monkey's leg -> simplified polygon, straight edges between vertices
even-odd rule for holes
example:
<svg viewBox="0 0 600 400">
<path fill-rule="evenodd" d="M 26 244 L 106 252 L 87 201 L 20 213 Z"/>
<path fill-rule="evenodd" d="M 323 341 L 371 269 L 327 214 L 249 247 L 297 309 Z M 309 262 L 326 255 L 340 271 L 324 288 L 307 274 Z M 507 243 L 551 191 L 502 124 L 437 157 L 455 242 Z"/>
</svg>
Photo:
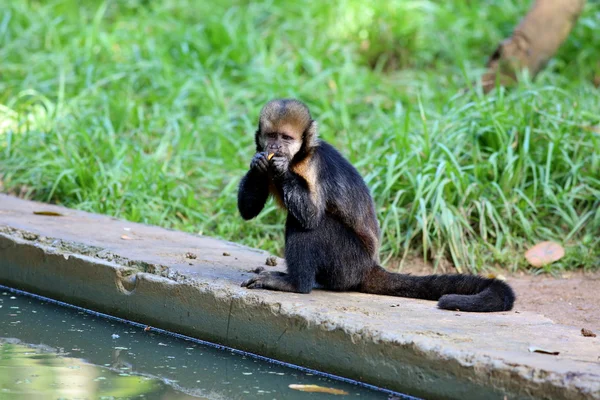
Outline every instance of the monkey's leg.
<svg viewBox="0 0 600 400">
<path fill-rule="evenodd" d="M 491 279 L 468 275 L 441 275 L 415 276 L 391 273 L 378 266 L 374 266 L 365 276 L 358 290 L 362 292 L 369 293 L 430 300 L 439 300 L 438 307 L 444 309 L 478 312 L 508 311 L 512 309 L 515 298 L 513 291 L 507 284 L 499 280 Z"/>
</svg>

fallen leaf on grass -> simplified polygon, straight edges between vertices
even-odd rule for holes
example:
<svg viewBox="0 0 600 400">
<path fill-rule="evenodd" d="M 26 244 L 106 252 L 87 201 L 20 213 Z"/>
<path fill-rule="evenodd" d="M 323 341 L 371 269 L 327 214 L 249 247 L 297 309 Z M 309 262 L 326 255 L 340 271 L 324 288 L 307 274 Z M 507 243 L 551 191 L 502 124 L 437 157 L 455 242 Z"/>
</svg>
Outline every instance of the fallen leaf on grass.
<svg viewBox="0 0 600 400">
<path fill-rule="evenodd" d="M 529 347 L 529 351 L 532 352 L 544 354 L 553 355 L 558 355 L 561 353 L 557 351 L 553 351 L 535 347 Z"/>
<path fill-rule="evenodd" d="M 585 337 L 596 337 L 597 335 L 593 332 L 587 329 L 583 328 L 581 330 L 581 334 Z"/>
<path fill-rule="evenodd" d="M 33 211 L 33 214 L 37 215 L 50 216 L 63 216 L 63 214 L 57 212 L 51 211 Z"/>
<path fill-rule="evenodd" d="M 300 391 L 307 392 L 322 393 L 326 393 L 338 395 L 348 395 L 349 393 L 343 390 L 326 387 L 315 385 L 313 385 L 289 384 L 289 388 Z"/>
<path fill-rule="evenodd" d="M 123 240 L 139 240 L 141 239 L 136 239 L 131 237 L 127 235 L 122 235 L 121 238 Z"/>
<path fill-rule="evenodd" d="M 565 252 L 563 247 L 558 243 L 550 241 L 544 241 L 535 245 L 526 252 L 525 257 L 532 266 L 539 268 L 559 260 L 564 256 Z"/>
</svg>

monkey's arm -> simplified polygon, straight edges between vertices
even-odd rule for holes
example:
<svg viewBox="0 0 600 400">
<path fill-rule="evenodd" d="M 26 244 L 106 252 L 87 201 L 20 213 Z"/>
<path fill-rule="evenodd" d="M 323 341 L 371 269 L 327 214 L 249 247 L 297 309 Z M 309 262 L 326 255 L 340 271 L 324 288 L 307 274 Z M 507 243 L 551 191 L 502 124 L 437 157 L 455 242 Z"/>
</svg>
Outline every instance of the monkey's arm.
<svg viewBox="0 0 600 400">
<path fill-rule="evenodd" d="M 308 184 L 304 179 L 293 172 L 289 171 L 276 178 L 281 186 L 283 193 L 283 199 L 288 212 L 292 214 L 305 229 L 312 229 L 316 228 L 323 218 L 325 209 L 321 196 L 317 193 L 310 190 Z"/>
<path fill-rule="evenodd" d="M 238 208 L 241 215 L 246 221 L 257 216 L 263 209 L 269 194 L 267 170 L 267 161 L 265 153 L 259 153 L 253 158 L 250 169 L 246 175 L 242 179 L 239 186 L 238 195 Z"/>
</svg>

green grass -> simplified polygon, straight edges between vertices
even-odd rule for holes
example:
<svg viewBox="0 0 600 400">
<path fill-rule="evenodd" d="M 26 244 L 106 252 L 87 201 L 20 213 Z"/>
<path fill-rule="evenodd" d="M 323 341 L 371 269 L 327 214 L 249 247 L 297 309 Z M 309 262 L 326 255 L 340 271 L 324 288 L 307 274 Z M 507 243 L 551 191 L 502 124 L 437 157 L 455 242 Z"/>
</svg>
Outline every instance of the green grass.
<svg viewBox="0 0 600 400">
<path fill-rule="evenodd" d="M 206 2 L 192 0 L 81 2 L 72 0 L 0 1 L 0 178 L 6 191 L 21 190 L 31 198 L 136 221 L 215 236 L 282 253 L 284 215 L 270 202 L 256 221 L 244 222 L 236 210 L 236 188 L 253 155 L 253 134 L 259 108 L 272 97 L 295 96 L 308 103 L 321 126 L 321 136 L 338 147 L 358 168 L 372 189 L 383 230 L 383 258 L 388 262 L 415 253 L 435 262 L 448 258 L 462 271 L 480 271 L 488 267 L 525 268 L 524 250 L 540 240 L 557 240 L 567 248 L 566 257 L 545 270 L 597 267 L 600 263 L 600 131 L 589 128 L 600 123 L 600 94 L 592 83 L 600 62 L 600 3 L 590 2 L 569 40 L 534 83 L 525 79 L 518 88 L 483 96 L 478 89 L 462 92 L 481 72 L 487 57 L 527 10 L 528 2 L 515 1 L 483 3 L 416 1 L 367 2 L 356 0 L 329 2 L 267 0 Z"/>
</svg>

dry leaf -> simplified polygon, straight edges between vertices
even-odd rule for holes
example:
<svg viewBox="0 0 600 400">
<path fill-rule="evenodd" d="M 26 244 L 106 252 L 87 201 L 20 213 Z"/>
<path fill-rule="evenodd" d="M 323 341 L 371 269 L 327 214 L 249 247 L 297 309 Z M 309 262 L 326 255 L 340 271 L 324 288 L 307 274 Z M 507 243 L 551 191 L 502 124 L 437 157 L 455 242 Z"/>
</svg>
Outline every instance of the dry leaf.
<svg viewBox="0 0 600 400">
<path fill-rule="evenodd" d="M 133 240 L 132 238 L 127 235 L 123 235 L 122 234 L 121 239 L 126 240 Z"/>
<path fill-rule="evenodd" d="M 191 252 L 188 252 L 185 254 L 186 258 L 191 259 L 196 259 L 197 257 L 197 255 Z"/>
<path fill-rule="evenodd" d="M 50 216 L 63 216 L 63 214 L 57 212 L 51 211 L 33 211 L 33 214 L 37 215 Z"/>
<path fill-rule="evenodd" d="M 534 352 L 543 354 L 554 355 L 558 355 L 561 353 L 557 351 L 553 351 L 535 347 L 530 347 L 529 350 L 530 352 Z"/>
<path fill-rule="evenodd" d="M 324 393 L 339 395 L 348 395 L 349 393 L 345 391 L 338 389 L 331 388 L 314 385 L 289 384 L 289 388 L 296 390 L 305 392 Z"/>
<path fill-rule="evenodd" d="M 587 329 L 583 328 L 581 330 L 581 334 L 585 337 L 596 337 L 597 335 L 593 332 Z"/>
<path fill-rule="evenodd" d="M 558 243 L 550 241 L 545 241 L 537 244 L 531 248 L 525 253 L 525 257 L 532 266 L 539 268 L 561 259 L 565 253 L 564 248 Z"/>
</svg>

